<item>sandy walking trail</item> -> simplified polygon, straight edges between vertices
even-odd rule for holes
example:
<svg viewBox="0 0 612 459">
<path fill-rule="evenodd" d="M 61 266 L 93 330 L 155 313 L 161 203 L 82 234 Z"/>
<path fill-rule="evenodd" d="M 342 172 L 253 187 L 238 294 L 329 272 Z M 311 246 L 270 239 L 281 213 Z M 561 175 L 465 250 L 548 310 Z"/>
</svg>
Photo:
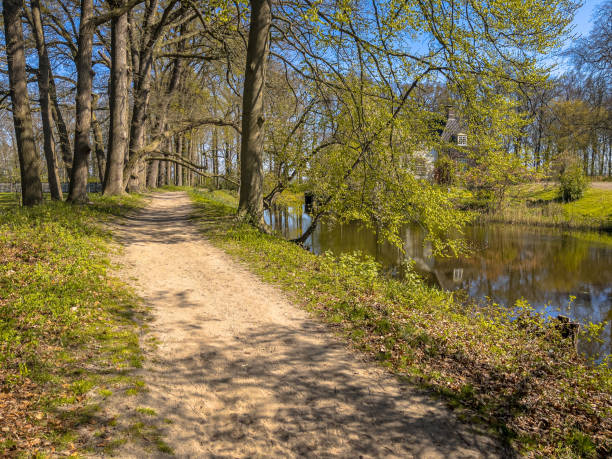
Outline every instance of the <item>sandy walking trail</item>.
<svg viewBox="0 0 612 459">
<path fill-rule="evenodd" d="M 156 410 L 165 442 L 172 447 L 176 456 L 186 458 L 233 457 L 497 457 L 504 454 L 494 441 L 459 423 L 448 409 L 411 387 L 400 385 L 395 378 L 349 349 L 323 325 L 289 302 L 277 289 L 262 282 L 226 254 L 208 243 L 188 217 L 192 209 L 189 198 L 183 193 L 156 194 L 147 208 L 123 222 L 114 232 L 126 248 L 122 257 L 124 277 L 131 280 L 152 310 L 153 320 L 148 331 L 160 341 L 158 347 L 149 354 L 140 375 L 149 389 L 131 403 Z M 129 443 L 119 453 L 119 457 L 164 457 L 158 450 L 144 452 Z"/>
</svg>

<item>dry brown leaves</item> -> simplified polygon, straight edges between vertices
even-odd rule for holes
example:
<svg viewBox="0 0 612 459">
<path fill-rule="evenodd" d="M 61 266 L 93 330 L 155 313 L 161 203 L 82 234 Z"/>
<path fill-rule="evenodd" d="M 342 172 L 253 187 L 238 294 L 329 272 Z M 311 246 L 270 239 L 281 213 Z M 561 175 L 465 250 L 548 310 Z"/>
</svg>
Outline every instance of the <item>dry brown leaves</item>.
<svg viewBox="0 0 612 459">
<path fill-rule="evenodd" d="M 0 457 L 13 457 L 23 451 L 33 452 L 51 445 L 51 442 L 44 438 L 49 427 L 60 422 L 51 418 L 46 414 L 36 409 L 37 403 L 43 395 L 43 389 L 26 378 L 19 382 L 10 385 L 10 391 L 7 383 L 9 376 L 6 372 L 0 370 L 0 380 L 3 384 L 0 393 Z"/>
</svg>

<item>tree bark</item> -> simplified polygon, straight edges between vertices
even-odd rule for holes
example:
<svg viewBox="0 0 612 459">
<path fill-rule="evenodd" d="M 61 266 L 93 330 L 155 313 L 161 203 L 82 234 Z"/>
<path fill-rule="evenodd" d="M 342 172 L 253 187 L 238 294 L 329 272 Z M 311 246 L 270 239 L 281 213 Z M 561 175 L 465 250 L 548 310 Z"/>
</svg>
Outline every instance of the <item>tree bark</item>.
<svg viewBox="0 0 612 459">
<path fill-rule="evenodd" d="M 165 168 L 167 164 L 165 161 L 159 161 L 157 183 L 158 187 L 164 186 L 165 185 L 165 181 L 166 173 Z"/>
<path fill-rule="evenodd" d="M 197 163 L 197 144 L 195 136 L 195 132 L 192 136 L 191 140 L 190 149 L 190 162 L 193 163 Z M 192 172 L 191 175 L 191 186 L 196 186 L 199 179 L 199 176 Z"/>
<path fill-rule="evenodd" d="M 55 83 L 51 68 L 49 68 L 49 78 L 50 98 L 52 102 L 52 113 L 54 122 L 57 129 L 62 159 L 67 173 L 67 177 L 71 177 L 72 165 L 72 151 L 68 131 L 61 111 L 59 105 Z"/>
<path fill-rule="evenodd" d="M 130 125 L 129 148 L 129 156 L 134 155 L 143 147 L 145 135 L 147 110 L 150 97 L 151 79 L 151 68 L 153 61 L 153 45 L 157 38 L 152 36 L 153 19 L 157 13 L 158 0 L 152 0 L 147 6 L 138 56 L 139 60 L 133 76 L 133 94 L 132 115 Z M 124 181 L 128 179 L 128 190 L 137 191 L 146 185 L 142 180 L 142 172 L 145 165 L 143 158 L 139 158 L 131 171 L 124 170 Z"/>
<path fill-rule="evenodd" d="M 159 164 L 159 160 L 154 160 L 149 162 L 147 169 L 147 178 L 146 180 L 148 188 L 157 188 L 158 186 Z"/>
<path fill-rule="evenodd" d="M 180 186 L 182 186 L 182 167 L 179 163 L 175 164 L 175 185 Z M 176 146 L 176 150 L 178 155 L 182 157 L 183 147 L 183 136 L 182 134 L 177 137 Z"/>
<path fill-rule="evenodd" d="M 76 111 L 75 130 L 75 140 L 72 173 L 68 201 L 78 204 L 87 202 L 88 159 L 91 149 L 89 138 L 91 123 L 91 100 L 93 75 L 92 66 L 92 51 L 95 26 L 92 20 L 93 14 L 93 0 L 81 0 L 81 12 L 76 63 L 77 71 Z"/>
<path fill-rule="evenodd" d="M 165 185 L 171 185 L 172 183 L 172 165 L 169 161 L 165 161 L 166 175 Z M 168 141 L 167 139 L 168 150 L 172 152 L 173 143 L 170 138 Z"/>
<path fill-rule="evenodd" d="M 96 116 L 95 111 L 99 97 L 97 94 L 92 96 L 93 100 L 92 104 L 91 119 L 94 142 L 94 146 L 96 161 L 100 183 L 104 183 L 104 177 L 107 165 L 106 156 L 104 151 L 103 144 L 102 130 Z"/>
<path fill-rule="evenodd" d="M 213 136 L 212 141 L 212 159 L 213 175 L 217 177 L 219 172 L 218 157 L 218 130 L 214 128 L 212 135 Z M 215 177 L 213 180 L 215 189 L 219 189 L 219 178 Z"/>
<path fill-rule="evenodd" d="M 225 142 L 224 157 L 224 165 L 225 175 L 229 177 L 231 175 L 232 171 L 232 163 L 230 146 L 228 142 Z"/>
<path fill-rule="evenodd" d="M 11 100 L 12 104 L 14 125 L 20 168 L 22 196 L 22 203 L 26 206 L 40 204 L 42 200 L 42 185 L 39 174 L 39 166 L 33 132 L 31 113 L 28 99 L 25 55 L 23 33 L 21 22 L 22 2 L 18 0 L 3 0 L 3 14 Z"/>
<path fill-rule="evenodd" d="M 50 65 L 49 59 L 44 36 L 39 0 L 31 0 L 31 21 L 37 49 L 39 63 L 38 74 L 39 99 L 41 112 L 41 118 L 43 131 L 44 151 L 47 167 L 49 188 L 52 200 L 62 200 L 62 193 L 57 164 L 52 132 L 52 112 L 49 93 Z"/>
<path fill-rule="evenodd" d="M 128 25 L 128 12 L 111 20 L 111 70 L 109 104 L 110 114 L 108 144 L 108 164 L 104 179 L 104 196 L 124 194 L 125 187 L 123 180 L 123 172 L 125 157 L 128 145 L 128 64 L 127 47 Z M 110 4 L 116 8 L 121 5 L 120 0 L 115 0 Z"/>
<path fill-rule="evenodd" d="M 241 181 L 238 217 L 259 227 L 264 227 L 263 210 L 263 139 L 264 132 L 263 101 L 263 94 L 265 86 L 267 65 L 269 50 L 269 41 L 271 21 L 271 9 L 270 0 L 251 0 L 250 5 L 251 13 L 248 45 L 247 50 L 244 89 L 243 96 L 241 155 Z"/>
</svg>

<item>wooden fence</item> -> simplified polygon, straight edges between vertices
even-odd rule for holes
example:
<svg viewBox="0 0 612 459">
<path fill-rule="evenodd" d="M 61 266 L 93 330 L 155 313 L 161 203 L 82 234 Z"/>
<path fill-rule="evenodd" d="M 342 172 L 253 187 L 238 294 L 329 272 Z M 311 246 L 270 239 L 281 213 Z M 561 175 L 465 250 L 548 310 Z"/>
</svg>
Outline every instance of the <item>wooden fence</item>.
<svg viewBox="0 0 612 459">
<path fill-rule="evenodd" d="M 21 193 L 21 183 L 0 183 L 0 193 Z M 102 184 L 98 182 L 91 182 L 87 184 L 87 193 L 98 193 L 102 191 Z M 69 183 L 62 183 L 61 185 L 63 193 L 68 193 L 69 189 Z M 48 194 L 49 190 L 49 184 L 45 182 L 42 183 L 43 192 Z"/>
</svg>

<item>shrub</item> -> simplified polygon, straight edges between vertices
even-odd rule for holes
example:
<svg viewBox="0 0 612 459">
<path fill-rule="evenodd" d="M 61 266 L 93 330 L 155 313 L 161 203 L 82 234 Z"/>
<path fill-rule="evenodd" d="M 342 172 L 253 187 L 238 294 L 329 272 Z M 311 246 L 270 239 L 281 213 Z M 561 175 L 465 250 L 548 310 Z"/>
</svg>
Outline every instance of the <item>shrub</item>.
<svg viewBox="0 0 612 459">
<path fill-rule="evenodd" d="M 574 201 L 581 198 L 588 185 L 587 179 L 582 167 L 580 160 L 576 156 L 565 155 L 561 160 L 561 165 L 559 175 L 559 180 L 560 184 L 559 191 L 559 195 L 562 200 L 566 202 Z"/>
<path fill-rule="evenodd" d="M 480 209 L 480 210 L 489 212 L 494 210 L 498 206 L 499 200 L 497 199 L 494 191 L 490 189 L 484 187 L 480 187 L 473 190 L 474 198 L 471 206 L 475 209 Z"/>
<path fill-rule="evenodd" d="M 437 184 L 444 185 L 451 185 L 456 182 L 455 171 L 456 165 L 449 157 L 445 155 L 441 155 L 434 163 L 434 179 Z"/>
</svg>

